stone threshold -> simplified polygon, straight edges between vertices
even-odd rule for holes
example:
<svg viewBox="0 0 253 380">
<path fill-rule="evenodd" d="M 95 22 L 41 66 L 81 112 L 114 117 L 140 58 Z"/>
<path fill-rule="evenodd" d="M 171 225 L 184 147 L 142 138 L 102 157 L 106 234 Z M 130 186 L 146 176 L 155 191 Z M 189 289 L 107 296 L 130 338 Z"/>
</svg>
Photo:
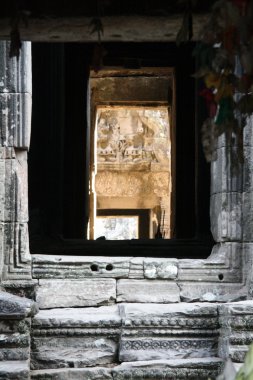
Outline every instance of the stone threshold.
<svg viewBox="0 0 253 380">
<path fill-rule="evenodd" d="M 59 294 L 63 298 L 68 296 L 68 288 L 73 297 L 72 304 L 61 304 L 61 302 L 49 304 L 39 303 L 41 308 L 68 307 L 98 306 L 111 304 L 117 302 L 169 303 L 182 302 L 230 302 L 244 300 L 247 296 L 243 267 L 242 247 L 240 243 L 224 243 L 215 245 L 210 256 L 206 259 L 186 259 L 145 257 L 97 256 L 49 255 L 32 255 L 32 278 L 38 281 L 37 296 L 41 299 L 51 294 L 51 299 L 56 299 Z M 80 300 L 79 295 L 81 287 L 91 300 L 85 303 L 73 301 L 76 296 Z M 252 248 L 244 246 L 244 252 Z M 104 297 L 100 298 L 105 292 Z"/>
</svg>

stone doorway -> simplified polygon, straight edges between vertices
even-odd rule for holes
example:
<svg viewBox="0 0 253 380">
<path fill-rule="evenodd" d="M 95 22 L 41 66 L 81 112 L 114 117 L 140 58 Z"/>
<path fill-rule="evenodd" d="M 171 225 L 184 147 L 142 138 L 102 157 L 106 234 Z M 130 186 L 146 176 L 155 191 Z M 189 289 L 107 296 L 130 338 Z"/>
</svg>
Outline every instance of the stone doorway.
<svg viewBox="0 0 253 380">
<path fill-rule="evenodd" d="M 95 211 L 94 230 L 94 239 L 104 234 L 106 239 L 113 240 L 137 239 L 142 238 L 170 238 L 171 200 L 171 136 L 168 107 L 158 105 L 154 107 L 142 106 L 127 106 L 106 106 L 97 108 L 95 132 L 95 170 L 91 175 L 95 175 L 94 204 Z"/>
</svg>

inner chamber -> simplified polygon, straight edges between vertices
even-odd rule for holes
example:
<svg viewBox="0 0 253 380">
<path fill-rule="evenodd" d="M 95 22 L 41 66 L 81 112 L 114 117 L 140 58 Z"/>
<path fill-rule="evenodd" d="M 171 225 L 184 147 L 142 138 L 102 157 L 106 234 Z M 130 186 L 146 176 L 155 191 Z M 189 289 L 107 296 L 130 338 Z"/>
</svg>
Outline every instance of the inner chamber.
<svg viewBox="0 0 253 380">
<path fill-rule="evenodd" d="M 93 179 L 95 200 L 94 205 L 94 239 L 101 238 L 112 240 L 170 238 L 171 234 L 171 137 L 170 124 L 171 116 L 167 106 L 130 106 L 106 106 L 97 107 L 96 117 L 94 153 L 95 152 Z"/>
</svg>

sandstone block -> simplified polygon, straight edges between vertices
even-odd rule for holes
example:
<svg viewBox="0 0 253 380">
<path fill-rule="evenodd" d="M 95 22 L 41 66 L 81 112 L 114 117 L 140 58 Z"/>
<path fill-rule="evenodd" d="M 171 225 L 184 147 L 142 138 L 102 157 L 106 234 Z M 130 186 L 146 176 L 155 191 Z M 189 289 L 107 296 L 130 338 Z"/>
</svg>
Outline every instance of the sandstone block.
<svg viewBox="0 0 253 380">
<path fill-rule="evenodd" d="M 208 304 L 203 305 L 199 304 L 192 304 L 180 303 L 171 305 L 145 304 L 124 304 L 120 305 L 120 309 L 122 317 L 122 330 L 119 353 L 119 357 L 121 361 L 151 360 L 154 359 L 165 360 L 173 358 L 200 357 L 216 355 L 217 350 L 218 332 L 218 322 L 217 309 L 216 305 Z"/>
<path fill-rule="evenodd" d="M 217 242 L 224 241 L 240 241 L 242 238 L 242 194 L 237 192 L 233 193 L 218 193 L 211 196 L 210 210 L 211 228 L 212 233 L 214 238 Z"/>
<path fill-rule="evenodd" d="M 221 360 L 216 358 L 202 358 L 197 359 L 185 359 L 163 360 L 137 361 L 138 362 L 123 363 L 112 370 L 113 375 L 113 379 L 118 380 L 137 379 L 135 380 L 148 379 L 170 379 L 174 380 L 181 379 L 192 379 L 205 380 L 209 378 L 214 379 L 221 371 L 223 364 Z"/>
<path fill-rule="evenodd" d="M 114 257 L 102 257 L 96 256 L 92 257 L 86 256 L 77 256 L 43 255 L 33 255 L 33 278 L 48 279 L 50 278 L 55 279 L 66 278 L 81 279 L 89 277 L 114 278 L 127 278 L 129 274 L 130 258 Z"/>
<path fill-rule="evenodd" d="M 229 302 L 238 301 L 246 299 L 247 295 L 247 290 L 243 286 L 243 284 L 222 283 L 222 281 L 219 283 L 207 283 L 203 282 L 198 284 L 190 283 L 186 283 L 182 282 L 180 285 L 180 297 L 182 301 L 191 302 Z"/>
<path fill-rule="evenodd" d="M 3 361 L 5 362 L 0 362 L 0 379 L 5 380 L 29 380 L 30 378 L 30 374 L 29 361 Z"/>
<path fill-rule="evenodd" d="M 249 146 L 253 147 L 253 117 L 251 114 L 251 116 L 247 118 L 247 122 L 245 128 L 244 126 L 243 135 L 243 144 L 245 148 L 245 146 Z"/>
<path fill-rule="evenodd" d="M 248 346 L 252 343 L 253 337 L 253 308 L 252 301 L 240 301 L 242 302 L 230 303 L 224 304 L 219 306 L 219 321 L 221 328 L 220 338 L 219 345 L 219 356 L 223 358 L 231 357 L 234 362 L 243 362 L 246 354 L 248 350 Z"/>
<path fill-rule="evenodd" d="M 168 281 L 154 280 L 155 281 L 145 280 L 119 280 L 117 284 L 117 302 L 141 302 L 166 303 L 170 303 L 179 302 L 179 289 L 176 283 Z"/>
<path fill-rule="evenodd" d="M 13 295 L 6 292 L 0 292 L 0 319 L 21 319 L 25 318 L 29 316 L 33 316 L 37 312 L 37 308 L 36 304 L 32 301 L 26 298 Z"/>
<path fill-rule="evenodd" d="M 121 318 L 119 314 L 118 306 L 114 305 L 112 306 L 107 306 L 83 308 L 65 308 L 44 310 L 40 310 L 38 314 L 33 318 L 33 330 L 39 333 L 38 329 L 61 328 L 115 328 L 121 326 Z"/>
<path fill-rule="evenodd" d="M 40 369 L 70 367 L 86 367 L 105 364 L 109 364 L 115 361 L 119 338 L 121 331 L 121 318 L 119 314 L 118 307 L 116 306 L 104 306 L 96 308 L 66 308 L 45 310 L 41 310 L 33 320 L 32 327 L 32 363 L 33 369 Z"/>
<path fill-rule="evenodd" d="M 60 369 L 56 369 L 36 370 L 31 372 L 31 379 L 34 380 L 85 380 L 83 379 L 92 380 L 112 380 L 111 369 L 107 368 L 99 367 L 93 368 L 78 368 L 72 369 L 68 368 Z"/>
<path fill-rule="evenodd" d="M 42 309 L 60 307 L 74 307 L 95 306 L 108 305 L 114 303 L 116 298 L 116 281 L 113 279 L 87 279 L 85 280 L 39 280 L 39 286 L 37 290 L 36 299 L 40 308 Z"/>
<path fill-rule="evenodd" d="M 217 157 L 218 158 L 211 163 L 211 194 L 214 194 L 228 192 L 241 192 L 243 187 L 243 171 L 241 167 L 236 174 L 232 169 L 231 162 L 231 157 L 228 151 L 229 148 L 225 147 L 222 147 L 216 150 Z"/>
<path fill-rule="evenodd" d="M 0 223 L 0 258 L 2 266 L 2 279 L 5 280 L 27 280 L 31 279 L 31 258 L 29 250 L 28 228 L 27 223 Z"/>
<path fill-rule="evenodd" d="M 162 337 L 148 338 L 121 338 L 119 358 L 123 362 L 132 361 L 155 360 L 164 360 L 194 357 L 192 358 L 201 357 L 216 356 L 218 344 L 216 339 L 206 337 L 202 338 L 193 338 L 189 337 L 181 338 Z"/>
<path fill-rule="evenodd" d="M 31 43 L 22 41 L 22 48 L 20 54 L 19 60 L 16 59 L 16 57 L 11 58 L 9 57 L 10 45 L 10 41 L 1 41 L 0 46 L 0 93 L 32 93 L 31 61 Z"/>
<path fill-rule="evenodd" d="M 253 191 L 251 191 L 243 193 L 242 197 L 243 201 L 242 210 L 242 223 L 241 221 L 243 228 L 243 241 L 248 242 L 252 242 L 253 240 L 253 217 L 252 213 L 253 209 Z"/>
<path fill-rule="evenodd" d="M 177 277 L 178 269 L 177 265 L 178 261 L 174 259 L 163 259 L 148 258 L 144 259 L 144 274 L 145 278 L 152 279 L 174 279 Z"/>
<path fill-rule="evenodd" d="M 28 149 L 30 142 L 31 118 L 31 110 L 32 104 L 31 95 L 27 93 L 14 94 L 4 93 L 0 93 L 0 107 L 1 129 L 1 146 L 21 148 L 22 149 Z"/>
<path fill-rule="evenodd" d="M 189 281 L 197 283 L 210 282 L 214 282 L 218 283 L 222 282 L 239 283 L 243 282 L 243 257 L 245 254 L 245 247 L 243 247 L 241 243 L 230 242 L 227 242 L 214 245 L 211 255 L 206 260 L 183 259 L 178 262 L 179 271 L 178 276 L 178 281 Z"/>
<path fill-rule="evenodd" d="M 33 369 L 53 368 L 72 367 L 87 367 L 113 363 L 116 359 L 117 343 L 113 340 L 103 336 L 90 337 L 78 336 L 76 333 L 76 336 L 63 336 L 41 337 L 34 337 L 32 340 L 32 352 L 31 356 Z"/>
<path fill-rule="evenodd" d="M 0 221 L 5 222 L 18 222 L 23 223 L 28 221 L 28 200 L 27 177 L 27 155 L 26 151 L 17 151 L 12 153 L 15 158 L 8 159 L 4 158 L 0 158 Z M 1 148 L 3 149 L 10 150 L 10 148 Z M 8 154 L 6 151 L 5 156 Z"/>
</svg>

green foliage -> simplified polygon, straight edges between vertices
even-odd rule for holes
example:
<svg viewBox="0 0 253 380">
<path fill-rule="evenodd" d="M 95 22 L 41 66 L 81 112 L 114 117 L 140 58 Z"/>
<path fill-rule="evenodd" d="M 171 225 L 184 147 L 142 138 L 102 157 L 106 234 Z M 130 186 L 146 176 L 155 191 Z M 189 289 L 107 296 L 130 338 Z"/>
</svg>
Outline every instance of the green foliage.
<svg viewBox="0 0 253 380">
<path fill-rule="evenodd" d="M 245 359 L 244 363 L 238 372 L 237 374 L 231 360 L 229 359 L 226 363 L 224 370 L 222 374 L 218 376 L 217 380 L 253 380 L 253 344 L 251 344 L 247 353 Z"/>
<path fill-rule="evenodd" d="M 253 380 L 253 344 L 251 344 L 246 356 L 245 360 L 243 365 L 237 374 L 235 378 L 235 380 Z"/>
</svg>

